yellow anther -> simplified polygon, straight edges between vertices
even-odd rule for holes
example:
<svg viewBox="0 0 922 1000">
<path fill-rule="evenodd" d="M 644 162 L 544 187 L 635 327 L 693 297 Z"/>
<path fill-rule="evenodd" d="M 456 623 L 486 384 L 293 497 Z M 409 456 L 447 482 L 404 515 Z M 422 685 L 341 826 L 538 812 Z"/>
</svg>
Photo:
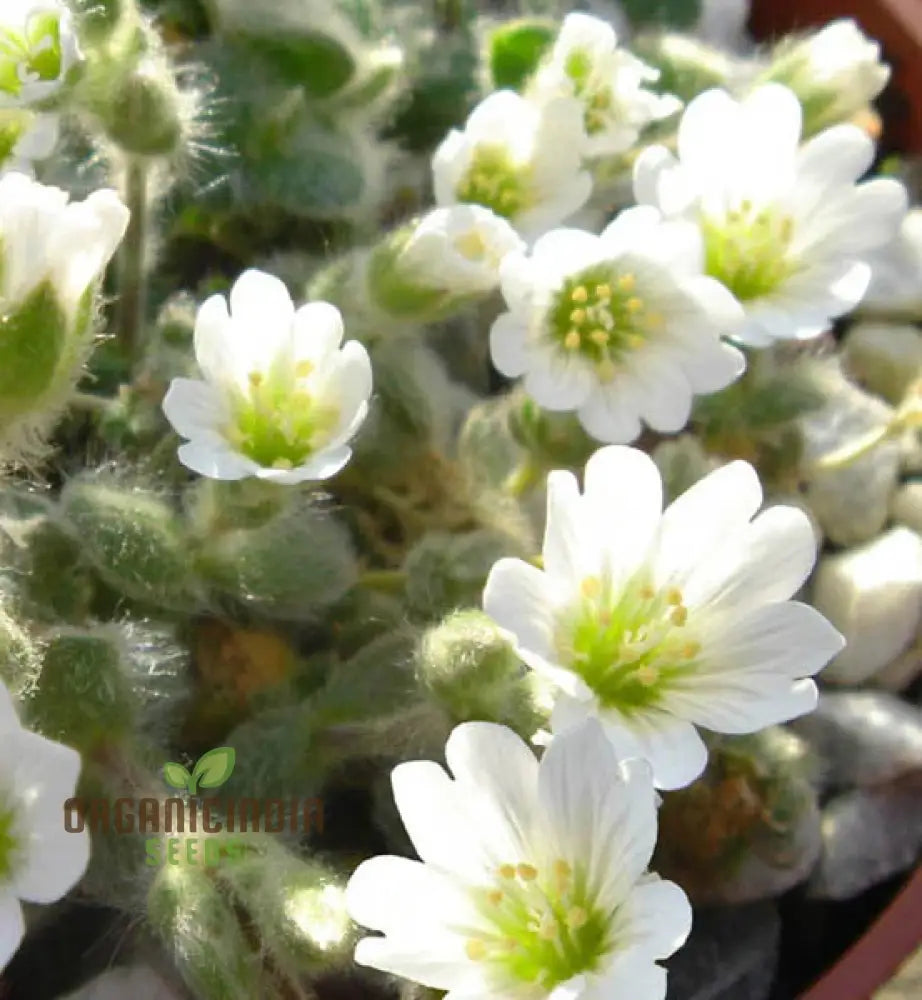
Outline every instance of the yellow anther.
<svg viewBox="0 0 922 1000">
<path fill-rule="evenodd" d="M 670 617 L 673 624 L 680 627 L 686 624 L 688 616 L 688 609 L 684 606 L 681 605 L 674 608 L 671 613 Z"/>
<path fill-rule="evenodd" d="M 566 916 L 566 925 L 572 930 L 577 930 L 586 924 L 588 920 L 588 913 L 581 907 L 572 907 L 568 912 Z"/>
<path fill-rule="evenodd" d="M 670 587 L 666 592 L 666 600 L 669 605 L 678 606 L 683 603 L 683 597 L 681 591 L 675 587 Z"/>
<path fill-rule="evenodd" d="M 499 867 L 498 872 L 501 878 L 506 879 L 511 879 L 515 877 L 516 869 L 514 865 L 510 864 L 504 864 Z"/>
<path fill-rule="evenodd" d="M 644 323 L 647 329 L 654 331 L 660 330 L 664 327 L 665 323 L 663 315 L 657 312 L 648 312 L 644 318 Z"/>
<path fill-rule="evenodd" d="M 646 345 L 646 339 L 643 335 L 636 333 L 628 333 L 625 338 L 628 347 L 635 350 Z"/>
<path fill-rule="evenodd" d="M 683 658 L 691 660 L 699 655 L 701 648 L 700 643 L 692 642 L 685 645 L 682 650 Z"/>
<path fill-rule="evenodd" d="M 644 301 L 640 298 L 635 296 L 628 299 L 625 303 L 625 308 L 631 313 L 637 313 L 643 310 L 644 306 Z"/>
<path fill-rule="evenodd" d="M 660 676 L 658 668 L 651 665 L 644 665 L 637 670 L 636 675 L 637 681 L 642 685 L 646 687 L 652 686 L 658 682 Z"/>
<path fill-rule="evenodd" d="M 572 875 L 572 868 L 569 863 L 562 859 L 557 859 L 554 863 L 553 868 L 555 876 L 560 882 L 566 882 Z"/>
<path fill-rule="evenodd" d="M 574 303 L 583 304 L 587 302 L 589 297 L 587 288 L 581 284 L 575 288 L 571 294 L 571 299 Z"/>
<path fill-rule="evenodd" d="M 263 383 L 264 379 L 263 373 L 256 371 L 251 371 L 248 375 L 248 380 L 251 387 L 255 389 L 259 387 Z"/>
<path fill-rule="evenodd" d="M 607 301 L 611 299 L 612 293 L 612 289 L 607 283 L 603 283 L 596 286 L 595 290 L 597 299 L 603 301 Z"/>
<path fill-rule="evenodd" d="M 596 329 L 589 334 L 589 337 L 592 342 L 599 346 L 606 346 L 609 342 L 610 336 L 604 329 Z"/>
<path fill-rule="evenodd" d="M 569 330 L 564 339 L 564 346 L 569 350 L 577 350 L 581 345 L 581 337 L 578 331 L 574 329 Z"/>
<path fill-rule="evenodd" d="M 655 596 L 655 591 L 650 585 L 643 585 L 638 592 L 641 599 L 647 601 L 652 600 Z"/>
<path fill-rule="evenodd" d="M 636 279 L 634 275 L 630 273 L 624 273 L 618 279 L 618 288 L 623 292 L 628 293 L 634 290 L 636 286 Z"/>
<path fill-rule="evenodd" d="M 291 460 L 284 458 L 279 458 L 273 461 L 272 466 L 273 469 L 282 470 L 289 470 L 294 467 Z"/>
<path fill-rule="evenodd" d="M 741 202 L 740 209 L 745 215 L 751 212 L 753 208 L 753 202 L 749 199 L 745 199 Z"/>
<path fill-rule="evenodd" d="M 572 311 L 570 315 L 570 321 L 578 326 L 586 322 L 587 316 L 586 310 L 582 308 L 577 308 Z"/>
<path fill-rule="evenodd" d="M 534 881 L 538 875 L 538 871 L 533 865 L 526 863 L 520 863 L 516 869 L 518 876 L 524 881 Z"/>
<path fill-rule="evenodd" d="M 302 360 L 296 364 L 295 369 L 296 376 L 299 378 L 306 378 L 312 374 L 315 369 L 315 365 L 310 360 Z"/>
<path fill-rule="evenodd" d="M 470 260 L 480 260 L 486 255 L 487 249 L 486 243 L 480 233 L 475 230 L 462 234 L 456 238 L 454 243 L 461 255 Z"/>
<path fill-rule="evenodd" d="M 538 930 L 538 934 L 540 938 L 546 941 L 554 941 L 558 936 L 558 928 L 556 922 L 553 918 L 545 916 L 542 920 Z"/>
<path fill-rule="evenodd" d="M 502 890 L 498 889 L 488 891 L 487 896 L 488 901 L 495 906 L 500 905 L 504 897 Z"/>
<path fill-rule="evenodd" d="M 618 371 L 616 364 L 610 358 L 605 358 L 596 365 L 596 373 L 601 382 L 608 382 L 614 379 Z"/>
<path fill-rule="evenodd" d="M 470 939 L 466 942 L 465 949 L 467 957 L 472 961 L 481 961 L 487 956 L 487 947 L 484 941 L 479 939 Z"/>
<path fill-rule="evenodd" d="M 581 582 L 581 592 L 583 596 L 590 599 L 598 597 L 601 593 L 602 589 L 602 581 L 597 577 L 592 576 L 584 578 Z"/>
</svg>

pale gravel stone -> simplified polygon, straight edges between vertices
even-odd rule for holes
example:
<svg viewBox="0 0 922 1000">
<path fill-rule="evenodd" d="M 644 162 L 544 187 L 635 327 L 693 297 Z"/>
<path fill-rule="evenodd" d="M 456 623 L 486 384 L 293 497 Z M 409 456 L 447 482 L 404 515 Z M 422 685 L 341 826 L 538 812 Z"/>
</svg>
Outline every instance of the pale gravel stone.
<svg viewBox="0 0 922 1000">
<path fill-rule="evenodd" d="M 850 330 L 843 344 L 845 365 L 856 380 L 871 392 L 896 405 L 901 402 L 911 382 L 922 373 L 922 333 L 914 326 L 865 322 L 856 324 Z"/>
</svg>

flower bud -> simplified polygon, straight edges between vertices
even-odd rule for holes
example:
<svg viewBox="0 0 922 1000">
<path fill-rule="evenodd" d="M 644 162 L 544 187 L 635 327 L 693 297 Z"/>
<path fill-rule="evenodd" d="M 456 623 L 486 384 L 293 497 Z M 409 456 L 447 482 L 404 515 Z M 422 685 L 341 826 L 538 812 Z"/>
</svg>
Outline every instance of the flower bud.
<svg viewBox="0 0 922 1000">
<path fill-rule="evenodd" d="M 464 610 L 452 614 L 424 634 L 417 653 L 417 673 L 423 685 L 447 709 L 456 723 L 479 719 L 505 724 L 527 737 L 538 729 L 542 720 L 533 699 L 529 678 L 524 675 L 521 662 L 507 635 L 480 610 Z"/>
<path fill-rule="evenodd" d="M 83 202 L 69 204 L 66 192 L 38 184 L 18 172 L 0 178 L 0 400 L 0 457 L 14 461 L 40 453 L 42 433 L 66 404 L 70 388 L 79 375 L 92 342 L 96 307 L 96 288 L 103 271 L 125 232 L 129 213 L 113 191 L 97 191 Z"/>
<path fill-rule="evenodd" d="M 499 266 L 506 253 L 524 249 L 524 244 L 506 220 L 479 205 L 457 205 L 434 210 L 420 220 L 394 233 L 372 253 L 368 270 L 368 283 L 373 300 L 384 310 L 396 316 L 426 322 L 442 318 L 495 289 L 499 282 Z"/>
<path fill-rule="evenodd" d="M 772 64 L 763 79 L 782 83 L 795 92 L 804 108 L 804 139 L 832 125 L 847 121 L 876 99 L 889 81 L 891 69 L 880 61 L 880 46 L 866 37 L 851 19 L 836 20 L 812 36 L 782 42 L 775 51 Z"/>
<path fill-rule="evenodd" d="M 529 398 L 522 396 L 520 402 L 511 408 L 509 413 L 510 429 L 514 438 L 529 454 L 538 466 L 549 469 L 570 466 L 582 466 L 596 449 L 597 445 L 587 434 L 573 414 L 545 411 Z"/>
<path fill-rule="evenodd" d="M 103 121 L 107 136 L 124 152 L 138 156 L 167 157 L 181 150 L 184 136 L 184 100 L 168 67 L 152 60 L 144 62 L 122 80 L 105 107 Z"/>
<path fill-rule="evenodd" d="M 90 753 L 103 743 L 115 742 L 132 732 L 136 703 L 123 659 L 123 652 L 117 634 L 101 629 L 93 631 L 61 631 L 50 639 L 44 649 L 39 676 L 27 697 L 26 710 L 30 725 L 49 738 L 75 747 L 83 753 Z"/>
<path fill-rule="evenodd" d="M 61 496 L 61 523 L 81 545 L 84 555 L 104 581 L 118 592 L 130 598 L 160 607 L 188 611 L 195 602 L 187 540 L 182 525 L 171 509 L 162 501 L 144 492 L 78 478 L 68 483 Z"/>
</svg>

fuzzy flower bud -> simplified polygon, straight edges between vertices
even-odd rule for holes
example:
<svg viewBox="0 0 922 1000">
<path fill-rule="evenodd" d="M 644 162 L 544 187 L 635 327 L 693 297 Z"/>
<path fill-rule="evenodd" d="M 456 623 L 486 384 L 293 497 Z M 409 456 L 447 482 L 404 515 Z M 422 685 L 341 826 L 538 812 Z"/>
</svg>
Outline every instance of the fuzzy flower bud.
<svg viewBox="0 0 922 1000">
<path fill-rule="evenodd" d="M 125 231 L 129 213 L 113 191 L 96 191 L 83 202 L 69 204 L 67 192 L 41 185 L 16 172 L 0 178 L 0 453 L 5 459 L 18 458 L 35 450 L 41 432 L 65 404 L 70 386 L 76 378 L 92 341 L 96 286 Z"/>
<path fill-rule="evenodd" d="M 836 20 L 815 34 L 797 41 L 782 43 L 776 51 L 773 63 L 766 75 L 766 79 L 785 84 L 796 93 L 804 108 L 804 136 L 808 137 L 831 125 L 848 120 L 876 99 L 889 81 L 891 69 L 880 61 L 880 45 L 868 39 L 851 19 Z"/>
<path fill-rule="evenodd" d="M 70 69 L 78 60 L 79 52 L 70 12 L 60 0 L 4 0 L 0 13 L 0 107 L 25 107 L 50 98 L 59 89 Z"/>
<path fill-rule="evenodd" d="M 498 287 L 500 262 L 510 252 L 524 249 L 524 244 L 507 221 L 483 206 L 471 204 L 435 209 L 416 223 L 397 231 L 372 254 L 368 273 L 369 287 L 377 304 L 396 316 L 429 321 L 449 313 L 469 300 L 486 294 Z"/>
</svg>

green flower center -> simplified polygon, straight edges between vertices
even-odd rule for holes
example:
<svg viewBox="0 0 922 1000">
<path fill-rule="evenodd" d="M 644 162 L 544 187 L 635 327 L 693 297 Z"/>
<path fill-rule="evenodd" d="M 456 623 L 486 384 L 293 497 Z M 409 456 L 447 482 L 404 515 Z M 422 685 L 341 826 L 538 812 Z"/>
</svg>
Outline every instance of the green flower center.
<svg viewBox="0 0 922 1000">
<path fill-rule="evenodd" d="M 688 622 L 689 614 L 679 590 L 673 587 L 656 591 L 642 573 L 616 594 L 609 584 L 597 577 L 588 577 L 582 581 L 580 600 L 560 618 L 554 640 L 561 661 L 582 678 L 604 707 L 615 708 L 625 714 L 657 705 L 676 679 L 694 670 L 700 647 Z"/>
<path fill-rule="evenodd" d="M 773 292 L 797 270 L 796 265 L 789 253 L 794 234 L 793 218 L 768 208 L 758 209 L 750 202 L 744 200 L 739 209 L 729 212 L 721 219 L 702 217 L 701 224 L 705 243 L 706 273 L 720 281 L 742 302 L 754 300 Z"/>
<path fill-rule="evenodd" d="M 457 187 L 456 196 L 460 202 L 479 204 L 490 209 L 500 217 L 512 218 L 533 206 L 535 198 L 532 188 L 531 172 L 528 167 L 514 163 L 505 147 L 501 145 L 485 144 L 475 148 L 470 166 Z"/>
<path fill-rule="evenodd" d="M 0 885 L 8 880 L 14 869 L 15 858 L 19 847 L 19 842 L 15 834 L 15 826 L 16 814 L 14 810 L 5 804 L 2 798 L 0 798 Z"/>
<path fill-rule="evenodd" d="M 587 134 L 591 136 L 604 130 L 608 124 L 613 104 L 613 97 L 610 85 L 598 82 L 594 77 L 594 65 L 590 54 L 582 50 L 574 50 L 568 57 L 565 64 L 565 72 L 573 84 L 574 96 L 581 100 L 585 107 L 584 124 Z"/>
<path fill-rule="evenodd" d="M 593 365 L 601 381 L 610 381 L 618 372 L 629 354 L 644 345 L 662 328 L 664 321 L 661 314 L 651 309 L 639 291 L 636 276 L 629 271 L 619 272 L 612 264 L 602 264 L 569 278 L 558 293 L 549 313 L 549 331 L 551 337 L 564 353 L 581 356 Z"/>
<path fill-rule="evenodd" d="M 301 465 L 314 453 L 337 424 L 340 415 L 336 408 L 320 404 L 304 385 L 313 370 L 310 362 L 302 361 L 295 368 L 293 378 L 274 374 L 267 376 L 260 372 L 250 372 L 248 391 L 238 393 L 232 404 L 233 423 L 226 429 L 227 437 L 239 451 L 265 468 L 288 469 Z"/>
<path fill-rule="evenodd" d="M 16 32 L 8 27 L 0 27 L 0 92 L 16 95 L 20 94 L 24 81 L 37 78 L 42 81 L 52 81 L 59 78 L 62 68 L 62 55 L 60 41 L 60 22 L 58 13 L 43 12 L 34 15 L 28 21 L 23 32 Z"/>
<path fill-rule="evenodd" d="M 478 891 L 476 902 L 486 926 L 467 939 L 466 952 L 470 960 L 494 964 L 504 978 L 535 985 L 549 991 L 577 975 L 595 969 L 615 944 L 611 939 L 612 915 L 596 905 L 583 873 L 573 870 L 566 861 L 559 859 L 543 870 L 527 863 L 500 865 L 493 884 Z"/>
</svg>

